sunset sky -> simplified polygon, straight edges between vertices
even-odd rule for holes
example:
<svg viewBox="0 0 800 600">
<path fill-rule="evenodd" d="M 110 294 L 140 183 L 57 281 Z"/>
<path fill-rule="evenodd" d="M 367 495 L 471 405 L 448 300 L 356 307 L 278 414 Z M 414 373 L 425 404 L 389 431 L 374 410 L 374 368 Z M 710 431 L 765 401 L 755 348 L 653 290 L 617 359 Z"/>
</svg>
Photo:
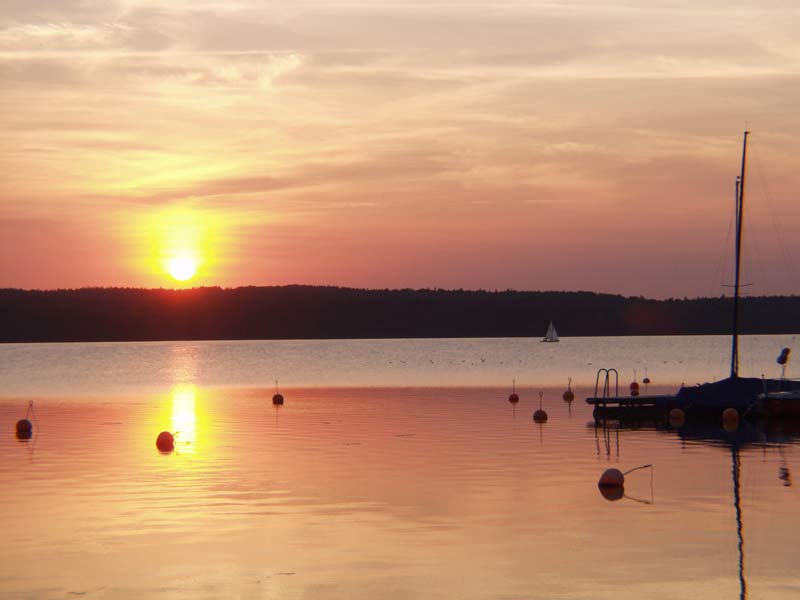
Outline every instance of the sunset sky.
<svg viewBox="0 0 800 600">
<path fill-rule="evenodd" d="M 745 123 L 752 130 L 746 232 L 748 294 L 800 293 L 800 6 L 793 1 L 583 0 L 541 2 L 409 1 L 103 0 L 3 0 L 0 19 L 0 287 L 45 288 L 94 286 L 273 285 L 296 283 L 382 288 L 421 287 L 598 291 L 655 297 L 718 296 L 730 282 L 732 205 Z M 169 275 L 177 261 L 190 261 L 198 271 L 184 284 Z"/>
</svg>

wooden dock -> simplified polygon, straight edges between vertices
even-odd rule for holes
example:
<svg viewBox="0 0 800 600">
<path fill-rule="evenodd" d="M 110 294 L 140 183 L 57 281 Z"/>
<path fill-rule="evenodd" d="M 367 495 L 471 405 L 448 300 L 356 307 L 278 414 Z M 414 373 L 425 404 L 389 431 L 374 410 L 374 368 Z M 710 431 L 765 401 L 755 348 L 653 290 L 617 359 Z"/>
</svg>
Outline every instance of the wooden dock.
<svg viewBox="0 0 800 600">
<path fill-rule="evenodd" d="M 620 396 L 590 397 L 586 399 L 587 403 L 594 406 L 593 415 L 596 419 L 637 418 L 657 416 L 666 418 L 670 409 L 676 405 L 676 395 L 640 395 L 638 396 Z"/>
</svg>

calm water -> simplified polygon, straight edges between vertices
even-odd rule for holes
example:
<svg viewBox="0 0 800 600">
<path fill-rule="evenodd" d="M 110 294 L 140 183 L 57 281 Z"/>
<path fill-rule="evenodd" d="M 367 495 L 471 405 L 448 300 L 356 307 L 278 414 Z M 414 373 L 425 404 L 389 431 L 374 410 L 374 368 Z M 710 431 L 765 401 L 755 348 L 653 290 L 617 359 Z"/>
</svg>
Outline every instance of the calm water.
<svg viewBox="0 0 800 600">
<path fill-rule="evenodd" d="M 162 392 L 181 382 L 203 387 L 254 387 L 272 385 L 277 378 L 284 386 L 321 387 L 387 386 L 466 387 L 495 385 L 506 386 L 515 378 L 520 385 L 564 385 L 570 376 L 577 385 L 593 385 L 598 367 L 617 367 L 626 385 L 636 373 L 640 381 L 646 373 L 655 382 L 673 387 L 683 382 L 689 385 L 725 377 L 729 371 L 730 340 L 727 336 L 564 338 L 556 345 L 529 338 L 389 340 L 163 342 L 157 343 L 0 344 L 0 393 L 4 395 L 76 395 L 121 393 Z M 741 336 L 740 362 L 742 374 L 776 376 L 781 373 L 775 361 L 783 346 L 796 347 L 796 335 Z"/>
<path fill-rule="evenodd" d="M 800 523 L 795 477 L 800 450 L 794 426 L 743 426 L 731 433 L 719 427 L 670 429 L 649 426 L 596 428 L 583 398 L 598 366 L 617 366 L 626 380 L 645 369 L 661 391 L 681 382 L 725 374 L 725 338 L 606 338 L 546 344 L 523 340 L 456 340 L 48 345 L 1 346 L 0 457 L 0 595 L 4 598 L 305 598 L 334 599 L 501 598 L 785 598 L 800 595 L 797 548 Z M 747 338 L 742 371 L 775 374 L 775 357 L 791 335 Z M 605 467 L 631 468 L 653 465 L 627 474 L 624 497 L 611 502 L 595 486 Z M 28 398 L 34 398 L 38 431 L 31 441 L 19 442 L 13 436 L 14 421 L 24 416 Z M 162 456 L 153 442 L 161 429 L 177 432 L 176 452 Z M 287 404 L 275 409 L 267 383 L 280 378 Z M 542 426 L 531 421 L 541 389 L 550 420 Z M 577 384 L 575 403 L 560 400 L 567 376 Z M 521 402 L 514 408 L 507 401 L 511 377 L 517 379 Z"/>
</svg>

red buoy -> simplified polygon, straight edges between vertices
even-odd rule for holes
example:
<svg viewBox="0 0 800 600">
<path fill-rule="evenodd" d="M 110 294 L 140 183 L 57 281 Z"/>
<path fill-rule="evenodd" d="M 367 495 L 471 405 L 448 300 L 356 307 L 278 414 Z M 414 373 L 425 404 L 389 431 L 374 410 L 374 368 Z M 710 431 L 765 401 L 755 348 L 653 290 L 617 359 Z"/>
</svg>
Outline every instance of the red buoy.
<svg viewBox="0 0 800 600">
<path fill-rule="evenodd" d="M 156 445 L 159 451 L 163 453 L 168 453 L 173 451 L 174 447 L 174 437 L 170 432 L 166 431 L 162 431 L 158 436 L 156 441 Z"/>
</svg>

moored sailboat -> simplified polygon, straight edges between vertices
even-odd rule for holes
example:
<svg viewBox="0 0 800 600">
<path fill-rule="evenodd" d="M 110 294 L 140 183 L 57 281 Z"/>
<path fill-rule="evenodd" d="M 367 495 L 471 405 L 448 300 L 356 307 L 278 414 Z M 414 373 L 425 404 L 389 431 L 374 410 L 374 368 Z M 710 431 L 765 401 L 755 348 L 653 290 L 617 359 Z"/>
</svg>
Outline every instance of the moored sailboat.
<svg viewBox="0 0 800 600">
<path fill-rule="evenodd" d="M 730 376 L 724 379 L 691 387 L 681 387 L 676 394 L 671 396 L 641 397 L 637 399 L 626 397 L 597 397 L 597 388 L 593 398 L 587 398 L 588 403 L 595 405 L 595 417 L 614 416 L 621 411 L 628 414 L 640 407 L 666 415 L 674 408 L 678 408 L 689 417 L 719 417 L 725 409 L 735 409 L 741 416 L 755 416 L 765 414 L 764 398 L 775 394 L 800 390 L 800 381 L 739 376 L 739 312 L 742 236 L 743 231 L 747 145 L 749 131 L 744 132 L 740 175 L 736 178 L 735 213 L 735 274 L 733 306 L 731 364 Z"/>
</svg>

